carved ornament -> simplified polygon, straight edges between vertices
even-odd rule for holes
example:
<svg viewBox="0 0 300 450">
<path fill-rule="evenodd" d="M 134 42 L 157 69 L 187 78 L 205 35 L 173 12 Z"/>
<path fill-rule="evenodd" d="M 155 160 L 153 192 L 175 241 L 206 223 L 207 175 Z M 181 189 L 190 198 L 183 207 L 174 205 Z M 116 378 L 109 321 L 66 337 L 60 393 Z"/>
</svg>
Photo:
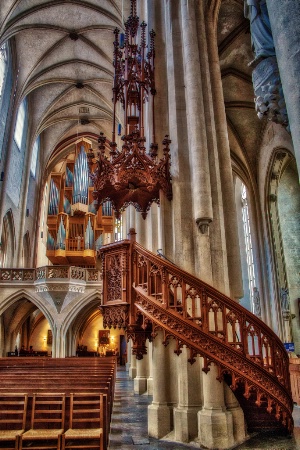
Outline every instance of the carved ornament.
<svg viewBox="0 0 300 450">
<path fill-rule="evenodd" d="M 287 395 L 287 390 L 278 383 L 277 379 L 244 356 L 242 352 L 229 348 L 219 339 L 205 333 L 180 317 L 162 307 L 142 294 L 137 294 L 136 305 L 140 312 L 157 325 L 167 331 L 168 340 L 172 335 L 177 341 L 177 354 L 179 354 L 181 345 L 186 345 L 190 350 L 192 363 L 196 355 L 204 356 L 204 371 L 209 371 L 209 365 L 213 362 L 218 366 L 219 374 L 221 380 L 226 372 L 232 376 L 232 383 L 231 387 L 234 391 L 241 382 L 245 387 L 245 394 L 248 395 L 250 389 L 254 392 L 260 392 L 263 387 L 265 397 L 271 402 L 276 403 L 278 416 L 283 421 L 288 417 L 290 422 L 288 426 L 292 429 L 292 422 L 290 418 L 290 413 L 292 406 L 290 399 Z M 280 365 L 282 356 L 279 353 L 276 357 L 276 364 Z"/>
<path fill-rule="evenodd" d="M 116 329 L 117 328 L 121 329 L 121 328 L 125 329 L 128 325 L 129 321 L 129 303 L 124 305 L 103 305 L 99 306 L 99 310 L 103 316 L 103 324 L 104 328 L 112 328 Z"/>
</svg>

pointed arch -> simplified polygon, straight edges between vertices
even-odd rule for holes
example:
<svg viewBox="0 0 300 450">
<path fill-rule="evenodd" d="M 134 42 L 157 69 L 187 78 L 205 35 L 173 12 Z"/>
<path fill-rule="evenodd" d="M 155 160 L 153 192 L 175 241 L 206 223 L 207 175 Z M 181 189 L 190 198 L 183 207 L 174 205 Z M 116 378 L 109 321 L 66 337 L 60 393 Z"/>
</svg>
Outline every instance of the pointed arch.
<svg viewBox="0 0 300 450">
<path fill-rule="evenodd" d="M 3 222 L 1 238 L 1 247 L 0 262 L 0 266 L 5 268 L 14 266 L 13 265 L 16 243 L 14 221 L 13 214 L 10 208 L 6 213 L 3 219 Z"/>
<path fill-rule="evenodd" d="M 276 318 L 281 329 L 281 337 L 284 342 L 291 342 L 292 339 L 299 340 L 300 335 L 296 323 L 292 322 L 292 314 L 298 314 L 299 269 L 298 256 L 300 255 L 299 234 L 299 223 L 300 209 L 298 175 L 294 156 L 285 148 L 279 147 L 274 149 L 270 161 L 267 174 L 267 180 L 265 188 L 265 208 L 267 216 L 268 231 L 270 246 L 270 261 L 272 269 L 272 279 L 273 313 Z"/>
<path fill-rule="evenodd" d="M 23 237 L 23 241 L 22 258 L 22 267 L 27 268 L 31 267 L 30 266 L 31 248 L 31 246 L 29 232 L 28 230 Z"/>
</svg>

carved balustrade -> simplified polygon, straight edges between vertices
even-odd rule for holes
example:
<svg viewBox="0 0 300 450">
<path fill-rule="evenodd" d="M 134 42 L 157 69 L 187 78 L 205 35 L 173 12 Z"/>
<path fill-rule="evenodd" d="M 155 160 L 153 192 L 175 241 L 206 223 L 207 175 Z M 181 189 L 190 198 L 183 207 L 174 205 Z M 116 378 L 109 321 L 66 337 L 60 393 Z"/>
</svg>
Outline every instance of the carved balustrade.
<svg viewBox="0 0 300 450">
<path fill-rule="evenodd" d="M 289 390 L 288 363 L 288 356 L 279 338 L 261 320 L 234 301 L 200 280 L 165 260 L 149 252 L 138 244 L 134 243 L 134 277 L 133 281 L 136 288 L 140 288 L 148 296 L 153 298 L 166 309 L 173 312 L 188 322 L 192 323 L 205 333 L 234 349 L 248 358 L 257 365 L 264 368 L 278 379 L 285 387 Z"/>
<path fill-rule="evenodd" d="M 132 339 L 133 354 L 140 360 L 147 351 L 146 341 L 155 337 L 158 329 L 163 329 L 165 346 L 172 337 L 176 342 L 176 353 L 180 354 L 184 345 L 190 350 L 189 362 L 193 363 L 198 355 L 203 357 L 203 371 L 208 373 L 211 362 L 217 365 L 218 371 L 218 379 L 226 381 L 234 391 L 242 391 L 244 399 L 255 401 L 257 407 L 264 405 L 274 421 L 282 424 L 285 429 L 291 431 L 293 427 L 292 411 L 293 407 L 290 384 L 288 355 L 281 341 L 269 327 L 257 317 L 236 302 L 204 282 L 157 255 L 150 252 L 135 242 L 135 232 L 131 230 L 131 239 L 102 247 L 100 253 L 102 257 L 104 298 L 102 310 L 107 326 L 126 326 L 127 339 Z M 124 312 L 118 306 L 128 303 L 128 315 L 125 320 Z"/>
<path fill-rule="evenodd" d="M 0 269 L 0 282 L 13 281 L 33 282 L 35 275 L 35 270 L 33 269 L 28 269 L 8 268 L 4 268 Z"/>
<path fill-rule="evenodd" d="M 102 279 L 100 271 L 98 269 L 88 268 L 90 269 L 72 266 L 44 266 L 39 268 L 33 269 L 11 268 L 0 268 L 0 284 L 9 281 L 16 281 L 33 283 L 35 281 L 42 280 L 65 279 L 86 281 L 87 283 L 92 282 L 100 283 Z"/>
<path fill-rule="evenodd" d="M 69 279 L 80 280 L 85 281 L 85 269 L 83 268 L 72 266 L 45 266 L 43 267 L 37 268 L 35 272 L 36 276 L 36 280 L 43 280 L 60 279 L 64 279 L 68 278 Z"/>
</svg>

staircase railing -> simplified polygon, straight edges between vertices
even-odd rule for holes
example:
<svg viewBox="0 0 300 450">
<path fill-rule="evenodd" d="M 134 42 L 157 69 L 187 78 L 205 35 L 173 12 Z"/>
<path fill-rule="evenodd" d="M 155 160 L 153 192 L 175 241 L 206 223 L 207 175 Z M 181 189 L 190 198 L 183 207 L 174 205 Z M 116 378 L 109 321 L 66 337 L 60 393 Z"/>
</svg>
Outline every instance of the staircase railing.
<svg viewBox="0 0 300 450">
<path fill-rule="evenodd" d="M 234 390 L 243 385 L 246 399 L 256 394 L 255 405 L 260 406 L 265 403 L 268 412 L 290 432 L 293 427 L 292 411 L 293 407 L 290 384 L 288 355 L 281 341 L 269 327 L 257 317 L 228 297 L 207 284 L 164 259 L 150 252 L 134 241 L 132 250 L 133 272 L 132 278 L 135 294 L 135 306 L 147 321 L 164 330 L 166 340 L 173 336 L 177 342 L 177 353 L 181 352 L 180 348 L 185 345 L 191 350 L 190 362 L 194 361 L 197 354 L 204 358 L 204 371 L 209 371 L 209 366 L 213 361 L 218 367 L 220 380 L 229 376 L 230 387 Z"/>
</svg>

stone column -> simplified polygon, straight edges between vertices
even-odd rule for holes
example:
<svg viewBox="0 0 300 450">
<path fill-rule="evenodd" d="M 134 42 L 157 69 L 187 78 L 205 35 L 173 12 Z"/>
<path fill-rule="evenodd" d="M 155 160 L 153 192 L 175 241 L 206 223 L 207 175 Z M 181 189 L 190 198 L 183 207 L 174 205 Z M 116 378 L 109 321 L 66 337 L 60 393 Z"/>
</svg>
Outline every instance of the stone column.
<svg viewBox="0 0 300 450">
<path fill-rule="evenodd" d="M 154 97 L 155 121 L 155 136 L 152 132 L 151 142 L 158 144 L 158 156 L 162 158 L 162 142 L 166 134 L 170 134 L 170 130 L 168 108 L 168 93 L 167 89 L 168 83 L 168 74 L 166 58 L 166 41 L 168 33 L 166 27 L 164 13 L 164 3 L 160 0 L 147 0 L 147 8 L 148 30 L 154 29 L 156 34 L 155 39 L 155 78 L 156 94 Z M 158 247 L 164 250 L 165 254 L 172 258 L 173 240 L 172 202 L 169 202 L 163 194 L 160 195 L 160 206 L 158 209 Z M 151 108 L 149 108 L 149 113 L 151 112 Z M 172 152 L 172 143 L 171 145 L 171 154 Z"/>
<path fill-rule="evenodd" d="M 202 280 L 211 283 L 211 259 L 209 233 L 209 225 L 213 219 L 212 201 L 206 127 L 203 125 L 202 118 L 204 114 L 203 87 L 200 65 L 197 29 L 195 11 L 195 6 L 198 0 L 182 0 L 180 3 L 182 24 L 181 24 L 183 43 L 183 63 L 185 71 L 184 83 L 185 89 L 188 136 L 190 167 L 192 186 L 193 214 L 192 218 L 199 228 L 195 238 L 197 256 L 196 265 L 196 269 Z"/>
<path fill-rule="evenodd" d="M 140 212 L 136 212 L 136 228 L 135 228 L 137 236 L 136 235 L 137 241 L 138 243 L 145 247 L 146 247 L 147 243 L 146 234 L 146 220 L 150 220 L 148 216 L 145 221 L 145 218 L 144 220 Z"/>
<path fill-rule="evenodd" d="M 202 377 L 203 383 L 204 402 L 203 409 L 198 414 L 198 424 L 200 445 L 212 449 L 216 448 L 221 449 L 225 449 L 232 446 L 234 443 L 232 414 L 226 410 L 224 399 L 224 389 L 223 382 L 219 382 L 216 378 L 218 375 L 217 367 L 213 364 L 211 364 L 209 372 Z"/>
<path fill-rule="evenodd" d="M 136 376 L 134 380 L 134 392 L 139 395 L 145 393 L 147 390 L 147 386 L 148 366 L 148 362 L 149 358 L 148 354 L 143 356 L 143 359 L 139 360 L 136 360 Z"/>
<path fill-rule="evenodd" d="M 267 5 L 272 31 L 276 54 L 283 90 L 288 116 L 298 169 L 300 175 L 300 129 L 299 125 L 300 121 L 300 93 L 299 89 L 300 81 L 300 64 L 299 53 L 300 31 L 300 5 L 299 1 L 291 0 L 267 0 Z"/>
<path fill-rule="evenodd" d="M 227 410 L 232 414 L 233 426 L 234 442 L 235 444 L 240 443 L 244 441 L 246 437 L 245 420 L 243 411 L 238 402 L 234 394 L 230 388 L 224 383 L 225 402 Z"/>
<path fill-rule="evenodd" d="M 179 0 L 167 1 L 165 10 L 166 26 L 166 51 L 168 79 L 168 93 L 169 117 L 170 127 L 169 131 L 172 142 L 170 146 L 171 152 L 171 165 L 172 179 L 173 201 L 174 206 L 172 212 L 173 220 L 172 229 L 168 227 L 168 223 L 162 223 L 173 242 L 169 248 L 167 240 L 157 247 L 162 249 L 164 254 L 169 258 L 191 273 L 195 273 L 194 246 L 193 232 L 197 225 L 191 220 L 192 202 L 191 179 L 190 173 L 189 152 L 183 151 L 182 142 L 188 143 L 187 116 L 185 106 L 185 93 L 182 87 L 185 83 L 184 76 L 184 67 L 182 59 L 182 42 L 180 12 L 180 4 Z M 169 202 L 166 200 L 163 206 L 168 207 Z"/>
<path fill-rule="evenodd" d="M 129 342 L 127 344 L 127 359 L 126 364 L 125 368 L 126 366 L 126 371 L 129 372 L 131 366 L 132 354 L 132 342 L 130 339 Z"/>
<path fill-rule="evenodd" d="M 153 370 L 152 355 L 153 351 L 152 342 L 148 342 L 148 353 L 149 357 L 148 362 L 148 369 L 147 388 L 147 394 L 149 395 L 153 395 Z"/>
<path fill-rule="evenodd" d="M 52 355 L 52 357 L 57 358 L 64 358 L 66 355 L 65 342 L 65 338 L 61 324 L 62 323 L 57 323 L 54 325 L 53 332 Z"/>
<path fill-rule="evenodd" d="M 206 50 L 201 52 L 202 59 L 208 55 L 207 66 L 207 78 L 208 88 L 205 92 L 208 96 L 206 104 L 212 104 L 212 112 L 207 111 L 211 118 L 210 155 L 215 154 L 215 162 L 216 178 L 213 184 L 217 201 L 216 208 L 220 220 L 218 234 L 211 242 L 216 246 L 212 249 L 213 261 L 213 270 L 214 286 L 233 298 L 238 299 L 243 296 L 243 291 L 236 209 L 234 198 L 234 190 L 231 159 L 225 108 L 216 33 L 217 26 L 214 20 L 213 8 L 208 12 L 204 9 L 206 5 L 202 1 L 197 9 L 202 26 L 202 37 Z"/>
<path fill-rule="evenodd" d="M 171 423 L 170 410 L 167 404 L 167 389 L 168 379 L 167 364 L 164 345 L 162 344 L 163 338 L 163 332 L 159 332 L 153 342 L 153 399 L 152 403 L 148 408 L 148 432 L 149 436 L 159 439 L 168 434 L 171 430 Z"/>
<path fill-rule="evenodd" d="M 136 212 L 135 208 L 131 205 L 129 205 L 129 220 L 127 232 L 128 234 L 129 229 L 134 228 L 136 228 Z"/>
<path fill-rule="evenodd" d="M 123 240 L 127 239 L 127 235 L 128 231 L 130 228 L 129 220 L 130 216 L 129 208 L 127 207 L 125 211 L 122 215 L 122 240 Z"/>
<path fill-rule="evenodd" d="M 132 355 L 132 351 L 131 353 L 131 362 L 129 370 L 129 378 L 134 379 L 136 376 L 137 370 L 136 363 L 137 361 L 135 355 Z"/>
<path fill-rule="evenodd" d="M 183 442 L 189 442 L 198 436 L 198 425 L 197 414 L 201 407 L 201 396 L 200 375 L 201 371 L 200 364 L 200 358 L 197 358 L 196 362 L 192 365 L 188 362 L 189 355 L 189 351 L 185 346 L 182 350 L 182 354 L 178 358 L 178 395 L 179 401 L 177 406 L 174 410 L 174 418 L 175 440 Z"/>
</svg>

